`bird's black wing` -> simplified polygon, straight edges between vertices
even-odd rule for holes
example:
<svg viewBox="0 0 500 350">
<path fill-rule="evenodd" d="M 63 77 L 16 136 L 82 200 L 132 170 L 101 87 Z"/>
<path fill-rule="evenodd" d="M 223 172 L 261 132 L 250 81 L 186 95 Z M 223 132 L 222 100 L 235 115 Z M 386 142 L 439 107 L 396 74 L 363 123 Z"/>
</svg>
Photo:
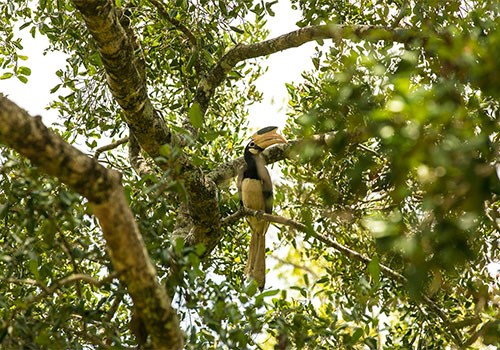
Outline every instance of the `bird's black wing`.
<svg viewBox="0 0 500 350">
<path fill-rule="evenodd" d="M 260 179 L 262 183 L 262 188 L 265 205 L 264 209 L 266 213 L 271 214 L 273 207 L 273 187 L 271 179 L 268 171 L 266 167 L 262 164 L 262 165 L 258 167 L 258 171 Z"/>
</svg>

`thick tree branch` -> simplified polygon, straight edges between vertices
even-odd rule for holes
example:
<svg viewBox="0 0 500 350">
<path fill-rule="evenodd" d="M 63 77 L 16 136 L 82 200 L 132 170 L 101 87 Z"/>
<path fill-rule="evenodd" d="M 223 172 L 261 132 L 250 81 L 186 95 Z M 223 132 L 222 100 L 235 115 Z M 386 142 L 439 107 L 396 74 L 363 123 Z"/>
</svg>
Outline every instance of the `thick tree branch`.
<svg viewBox="0 0 500 350">
<path fill-rule="evenodd" d="M 145 322 L 148 330 L 152 337 L 153 345 L 156 349 L 182 349 L 183 337 L 176 314 L 171 306 L 171 302 L 165 290 L 159 283 L 154 268 L 151 263 L 133 215 L 127 203 L 120 180 L 120 175 L 116 171 L 102 167 L 95 159 L 90 158 L 67 143 L 60 137 L 43 125 L 40 117 L 33 118 L 6 98 L 0 95 L 0 142 L 12 148 L 29 159 L 47 173 L 57 177 L 72 189 L 86 197 L 89 201 L 90 206 L 100 223 L 107 248 L 113 266 L 126 286 L 136 308 Z"/>
<path fill-rule="evenodd" d="M 111 93 L 121 107 L 128 125 L 145 151 L 153 158 L 159 156 L 160 145 L 172 142 L 172 135 L 162 119 L 155 112 L 147 93 L 147 88 L 144 76 L 144 62 L 141 61 L 136 52 L 140 48 L 132 36 L 130 29 L 123 25 L 120 21 L 122 17 L 121 10 L 117 8 L 112 0 L 73 0 L 75 6 L 82 15 L 89 31 L 95 40 L 106 71 L 107 80 Z"/>
<path fill-rule="evenodd" d="M 143 73 L 143 62 L 137 57 L 136 52 L 138 45 L 134 39 L 132 30 L 127 27 L 126 21 L 120 22 L 121 12 L 111 0 L 74 0 L 75 5 L 84 18 L 86 25 L 96 42 L 107 74 L 108 82 L 111 92 L 122 108 L 126 121 L 141 147 L 153 158 L 160 156 L 160 147 L 166 143 L 173 147 L 184 147 L 187 143 L 187 139 L 182 135 L 175 135 L 170 132 L 163 121 L 162 117 L 154 110 L 148 97 L 146 85 Z M 210 243 L 219 236 L 220 213 L 217 200 L 215 184 L 211 181 L 207 181 L 201 170 L 192 164 L 180 150 L 176 157 L 157 164 L 163 169 L 174 169 L 183 182 L 188 194 L 188 209 L 193 223 L 188 231 L 194 234 L 194 243 Z M 176 233 L 184 236 L 189 233 L 184 231 Z"/>
<path fill-rule="evenodd" d="M 306 233 L 310 235 L 326 245 L 335 249 L 351 259 L 361 262 L 367 265 L 372 261 L 372 259 L 338 243 L 329 237 L 322 234 L 318 233 L 311 228 L 297 221 L 279 216 L 264 213 L 265 212 L 243 207 L 233 214 L 223 219 L 223 225 L 229 225 L 233 224 L 240 218 L 246 216 L 250 216 L 291 227 L 298 231 Z M 421 295 L 422 299 L 430 308 L 442 321 L 450 333 L 454 341 L 458 346 L 462 346 L 462 342 L 461 337 L 448 317 L 434 301 L 425 295 Z M 402 284 L 406 284 L 408 281 L 403 275 L 384 265 L 379 264 L 381 272 L 386 276 Z"/>
<path fill-rule="evenodd" d="M 121 176 L 118 172 L 104 168 L 98 162 L 79 151 L 75 148 L 70 146 L 60 137 L 46 127 L 39 116 L 32 118 L 23 110 L 0 94 L 0 142 L 11 147 L 24 156 L 30 159 L 33 163 L 41 168 L 48 174 L 57 177 L 68 186 L 94 203 L 101 203 L 107 201 L 114 189 L 110 184 L 119 184 Z"/>
<path fill-rule="evenodd" d="M 311 41 L 327 39 L 340 40 L 344 39 L 351 40 L 384 41 L 388 41 L 404 43 L 410 43 L 420 38 L 417 31 L 403 28 L 394 28 L 378 26 L 360 25 L 350 25 L 328 24 L 329 25 L 308 26 L 272 39 L 257 43 L 248 45 L 238 45 L 228 51 L 206 77 L 200 81 L 195 97 L 195 101 L 199 102 L 203 113 L 205 112 L 213 95 L 215 90 L 224 80 L 229 72 L 240 62 L 248 59 L 265 56 L 288 49 L 300 46 Z"/>
</svg>

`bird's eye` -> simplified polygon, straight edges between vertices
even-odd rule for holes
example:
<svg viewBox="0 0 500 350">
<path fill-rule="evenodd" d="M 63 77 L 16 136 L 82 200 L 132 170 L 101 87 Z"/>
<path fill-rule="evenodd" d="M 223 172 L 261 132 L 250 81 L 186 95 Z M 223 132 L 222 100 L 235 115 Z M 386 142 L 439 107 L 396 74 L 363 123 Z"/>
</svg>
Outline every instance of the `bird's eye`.
<svg viewBox="0 0 500 350">
<path fill-rule="evenodd" d="M 255 145 L 254 141 L 251 141 L 249 145 L 251 147 L 255 147 Z"/>
</svg>

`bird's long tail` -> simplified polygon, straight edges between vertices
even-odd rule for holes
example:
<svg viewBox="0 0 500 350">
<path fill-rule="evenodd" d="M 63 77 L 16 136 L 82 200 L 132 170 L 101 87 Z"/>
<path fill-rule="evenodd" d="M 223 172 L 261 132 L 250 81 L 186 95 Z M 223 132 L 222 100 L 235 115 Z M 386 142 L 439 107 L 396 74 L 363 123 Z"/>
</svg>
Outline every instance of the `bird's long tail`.
<svg viewBox="0 0 500 350">
<path fill-rule="evenodd" d="M 266 268 L 265 259 L 266 261 L 265 252 L 265 235 L 268 226 L 268 222 L 259 221 L 261 222 L 249 222 L 252 228 L 252 232 L 248 257 L 247 264 L 245 271 L 246 275 L 250 278 L 253 278 L 257 283 L 260 289 L 263 289 L 265 285 L 265 276 Z"/>
</svg>

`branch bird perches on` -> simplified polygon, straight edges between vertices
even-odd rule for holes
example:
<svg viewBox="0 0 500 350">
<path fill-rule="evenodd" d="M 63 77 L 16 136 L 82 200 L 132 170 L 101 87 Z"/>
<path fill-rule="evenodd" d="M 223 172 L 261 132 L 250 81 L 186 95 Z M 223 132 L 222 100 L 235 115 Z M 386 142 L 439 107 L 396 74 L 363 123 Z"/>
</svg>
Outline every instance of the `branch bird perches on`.
<svg viewBox="0 0 500 350">
<path fill-rule="evenodd" d="M 236 212 L 222 220 L 222 226 L 229 226 L 233 224 L 243 217 L 253 217 L 263 222 L 271 222 L 290 227 L 300 232 L 306 233 L 328 246 L 338 251 L 353 260 L 355 260 L 367 265 L 372 261 L 372 258 L 364 255 L 341 244 L 324 234 L 316 232 L 300 222 L 280 216 L 273 215 L 262 210 L 256 210 L 252 208 L 242 207 Z M 443 323 L 449 333 L 449 335 L 458 346 L 462 347 L 464 343 L 459 333 L 447 315 L 442 311 L 440 306 L 426 294 L 422 294 L 421 299 Z M 381 273 L 387 277 L 396 281 L 401 284 L 405 284 L 409 281 L 403 275 L 392 269 L 382 264 L 379 264 Z"/>
</svg>

